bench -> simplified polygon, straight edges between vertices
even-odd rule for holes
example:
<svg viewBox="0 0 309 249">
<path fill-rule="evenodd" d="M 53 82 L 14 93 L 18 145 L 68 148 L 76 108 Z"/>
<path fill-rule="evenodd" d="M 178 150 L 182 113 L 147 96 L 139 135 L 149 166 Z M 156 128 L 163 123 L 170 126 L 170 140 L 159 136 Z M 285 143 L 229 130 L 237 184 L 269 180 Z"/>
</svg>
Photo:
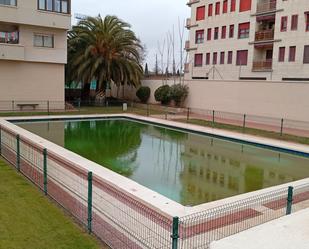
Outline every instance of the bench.
<svg viewBox="0 0 309 249">
<path fill-rule="evenodd" d="M 19 110 L 23 110 L 24 107 L 32 107 L 34 111 L 39 104 L 32 104 L 28 103 L 26 104 L 17 104 L 17 106 L 21 109 Z"/>
</svg>

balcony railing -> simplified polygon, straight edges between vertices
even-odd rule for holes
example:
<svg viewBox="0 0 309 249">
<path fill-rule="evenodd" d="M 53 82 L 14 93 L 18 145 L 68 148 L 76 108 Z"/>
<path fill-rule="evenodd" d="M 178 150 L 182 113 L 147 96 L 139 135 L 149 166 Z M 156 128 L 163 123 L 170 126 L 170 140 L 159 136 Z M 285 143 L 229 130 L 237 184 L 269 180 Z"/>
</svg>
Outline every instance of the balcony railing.
<svg viewBox="0 0 309 249">
<path fill-rule="evenodd" d="M 276 10 L 277 2 L 276 0 L 263 0 L 259 2 L 258 1 L 257 8 L 257 12 L 258 14 L 261 13 L 274 11 Z"/>
<path fill-rule="evenodd" d="M 272 59 L 268 59 L 270 60 L 258 61 L 254 61 L 253 64 L 253 71 L 265 71 L 265 70 L 267 71 L 272 70 Z"/>
<path fill-rule="evenodd" d="M 262 30 L 264 31 L 259 31 L 255 33 L 255 41 L 264 41 L 273 40 L 274 38 L 274 30 Z"/>
</svg>

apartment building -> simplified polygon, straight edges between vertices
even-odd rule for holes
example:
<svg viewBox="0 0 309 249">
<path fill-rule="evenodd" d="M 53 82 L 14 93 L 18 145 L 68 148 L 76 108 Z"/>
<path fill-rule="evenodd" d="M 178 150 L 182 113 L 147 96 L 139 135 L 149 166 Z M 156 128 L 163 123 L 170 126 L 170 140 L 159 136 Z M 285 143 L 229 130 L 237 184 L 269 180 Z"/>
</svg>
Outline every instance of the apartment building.
<svg viewBox="0 0 309 249">
<path fill-rule="evenodd" d="M 190 35 L 185 47 L 189 55 L 185 67 L 186 79 L 233 80 L 258 80 L 281 81 L 309 81 L 309 0 L 189 0 L 188 5 L 191 9 L 191 17 L 187 21 L 187 26 Z"/>
<path fill-rule="evenodd" d="M 67 30 L 71 28 L 70 0 L 0 0 L 0 110 L 6 109 L 31 108 L 39 108 L 46 104 L 46 101 L 50 101 L 50 108 L 64 109 L 64 96 L 65 66 L 67 59 Z M 32 103 L 32 106 L 22 106 L 26 103 Z"/>
</svg>

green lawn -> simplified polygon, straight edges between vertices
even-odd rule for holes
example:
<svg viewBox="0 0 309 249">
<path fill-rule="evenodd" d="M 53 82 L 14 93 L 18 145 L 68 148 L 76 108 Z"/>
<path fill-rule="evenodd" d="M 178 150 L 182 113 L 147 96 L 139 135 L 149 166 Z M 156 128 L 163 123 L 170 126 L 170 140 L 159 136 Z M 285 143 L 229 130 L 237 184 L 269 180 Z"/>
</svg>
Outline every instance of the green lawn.
<svg viewBox="0 0 309 249">
<path fill-rule="evenodd" d="M 281 137 L 280 133 L 262 130 L 251 128 L 246 128 L 244 131 L 243 127 L 233 125 L 218 123 L 213 124 L 212 122 L 203 120 L 195 119 L 190 119 L 188 122 L 187 119 L 177 119 L 173 121 L 184 122 L 186 122 L 192 124 L 201 125 L 199 126 L 213 127 L 218 129 L 222 129 L 236 132 L 249 134 L 264 137 L 276 139 L 286 141 L 294 142 L 304 144 L 309 144 L 309 138 L 305 137 L 301 137 L 292 135 L 284 134 Z"/>
<path fill-rule="evenodd" d="M 9 166 L 0 158 L 0 249 L 97 249 L 103 247 L 94 237 L 90 236 L 83 230 L 68 216 L 61 209 L 53 203 L 21 175 L 16 172 L 13 168 Z"/>
</svg>

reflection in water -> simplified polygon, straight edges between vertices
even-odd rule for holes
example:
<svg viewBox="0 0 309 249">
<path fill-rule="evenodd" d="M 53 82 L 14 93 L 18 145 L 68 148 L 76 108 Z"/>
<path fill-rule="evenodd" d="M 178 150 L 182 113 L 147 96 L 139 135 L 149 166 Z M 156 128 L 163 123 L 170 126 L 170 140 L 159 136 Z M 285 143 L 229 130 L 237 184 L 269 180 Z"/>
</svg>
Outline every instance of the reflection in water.
<svg viewBox="0 0 309 249">
<path fill-rule="evenodd" d="M 145 124 L 123 120 L 92 120 L 90 121 L 77 121 L 34 123 L 24 123 L 19 125 L 64 147 L 127 177 L 184 205 L 194 205 L 260 189 L 304 178 L 309 176 L 308 159 L 301 157 L 255 147 L 199 135 L 186 133 Z"/>
</svg>

